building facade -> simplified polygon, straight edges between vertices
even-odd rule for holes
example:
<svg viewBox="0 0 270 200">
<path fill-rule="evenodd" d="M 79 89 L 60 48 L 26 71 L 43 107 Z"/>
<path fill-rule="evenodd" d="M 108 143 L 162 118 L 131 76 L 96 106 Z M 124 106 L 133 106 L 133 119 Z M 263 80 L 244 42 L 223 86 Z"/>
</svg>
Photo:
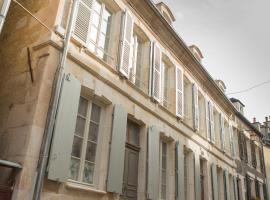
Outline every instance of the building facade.
<svg viewBox="0 0 270 200">
<path fill-rule="evenodd" d="M 200 200 L 204 199 L 225 200 L 248 200 L 254 198 L 267 199 L 265 183 L 264 163 L 261 159 L 262 145 L 262 134 L 243 116 L 240 101 L 229 100 L 225 94 L 225 84 L 221 81 L 214 81 L 201 64 L 202 54 L 196 45 L 188 47 L 172 28 L 173 14 L 165 3 L 154 4 L 149 0 L 53 0 L 25 0 L 19 3 L 13 0 L 0 37 L 0 96 L 0 174 L 0 197 L 24 200 L 33 199 L 126 199 L 130 200 L 159 199 L 168 200 L 177 199 Z"/>
</svg>

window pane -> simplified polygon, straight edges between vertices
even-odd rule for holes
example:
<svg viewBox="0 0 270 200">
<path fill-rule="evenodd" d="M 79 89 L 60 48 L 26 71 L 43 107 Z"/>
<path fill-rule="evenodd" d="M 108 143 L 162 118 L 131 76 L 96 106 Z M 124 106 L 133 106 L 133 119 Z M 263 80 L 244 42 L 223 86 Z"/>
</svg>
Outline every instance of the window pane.
<svg viewBox="0 0 270 200">
<path fill-rule="evenodd" d="M 95 26 L 91 26 L 90 33 L 90 39 L 95 43 L 96 43 L 98 30 L 97 29 Z"/>
<path fill-rule="evenodd" d="M 98 13 L 94 12 L 92 16 L 92 26 L 98 27 L 99 26 L 100 16 Z"/>
<path fill-rule="evenodd" d="M 83 137 L 84 135 L 85 123 L 85 119 L 81 118 L 83 117 L 77 116 L 77 120 L 76 125 L 75 134 L 80 136 Z"/>
<path fill-rule="evenodd" d="M 99 45 L 100 48 L 104 49 L 106 40 L 106 38 L 104 34 L 100 34 L 99 41 L 98 45 Z"/>
<path fill-rule="evenodd" d="M 111 16 L 111 13 L 105 8 L 103 12 L 103 19 L 107 21 L 109 21 Z"/>
<path fill-rule="evenodd" d="M 78 113 L 81 115 L 86 117 L 87 112 L 87 108 L 88 102 L 87 100 L 81 97 L 80 99 Z"/>
<path fill-rule="evenodd" d="M 84 158 L 88 161 L 95 162 L 96 151 L 96 147 L 97 145 L 91 142 L 89 142 L 87 143 L 87 147 L 86 158 Z"/>
<path fill-rule="evenodd" d="M 101 110 L 100 106 L 97 105 L 93 103 L 92 105 L 91 116 L 91 121 L 93 121 L 97 123 L 99 123 L 100 119 L 100 116 Z"/>
<path fill-rule="evenodd" d="M 80 138 L 75 136 L 74 138 L 72 150 L 72 156 L 79 158 L 81 157 L 81 153 L 82 145 L 83 140 Z"/>
<path fill-rule="evenodd" d="M 167 151 L 167 147 L 166 143 L 163 142 L 162 145 L 162 155 L 165 155 L 166 157 Z"/>
<path fill-rule="evenodd" d="M 78 159 L 73 158 L 71 159 L 70 170 L 70 178 L 74 180 L 78 180 L 79 168 L 80 160 Z"/>
<path fill-rule="evenodd" d="M 89 183 L 92 184 L 93 182 L 94 166 L 95 165 L 88 162 L 85 162 L 84 171 L 83 178 L 83 182 Z"/>
<path fill-rule="evenodd" d="M 93 9 L 98 13 L 102 12 L 101 11 L 101 5 L 98 1 L 94 1 Z"/>
<path fill-rule="evenodd" d="M 108 26 L 107 21 L 103 20 L 102 19 L 101 28 L 101 33 L 106 34 L 107 32 Z"/>
<path fill-rule="evenodd" d="M 92 122 L 91 121 L 89 129 L 89 133 L 88 140 L 91 141 L 97 142 L 98 134 L 99 126 L 96 124 Z"/>
</svg>

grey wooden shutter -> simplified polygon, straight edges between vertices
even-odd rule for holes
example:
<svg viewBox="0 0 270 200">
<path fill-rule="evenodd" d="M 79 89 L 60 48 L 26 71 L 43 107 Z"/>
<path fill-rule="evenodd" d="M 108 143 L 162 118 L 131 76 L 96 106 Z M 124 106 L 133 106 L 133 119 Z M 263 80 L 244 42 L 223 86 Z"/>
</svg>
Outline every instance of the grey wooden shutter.
<svg viewBox="0 0 270 200">
<path fill-rule="evenodd" d="M 152 96 L 152 90 L 153 80 L 152 82 L 153 78 L 153 61 L 154 63 L 153 59 L 154 43 L 152 40 L 150 43 L 150 47 L 149 52 L 150 50 L 149 58 L 150 56 L 149 61 L 149 83 L 148 90 L 149 90 L 148 92 L 149 96 Z"/>
<path fill-rule="evenodd" d="M 234 194 L 235 200 L 239 200 L 238 197 L 238 184 L 237 186 L 238 182 L 237 184 L 237 178 L 235 177 L 233 177 L 233 181 L 234 187 L 233 185 L 234 189 Z"/>
<path fill-rule="evenodd" d="M 182 70 L 178 67 L 176 67 L 176 116 L 179 117 L 183 117 L 183 99 L 184 101 L 183 96 L 184 98 L 183 93 L 183 74 Z"/>
<path fill-rule="evenodd" d="M 199 103 L 198 92 L 198 88 L 196 84 L 193 84 L 192 88 L 192 92 L 193 106 L 193 125 L 195 130 L 198 130 L 199 128 Z"/>
<path fill-rule="evenodd" d="M 157 128 L 158 127 L 153 126 L 149 128 L 148 135 L 148 165 L 147 192 L 148 199 L 155 200 L 157 200 L 159 197 L 159 168 L 159 151 L 160 145 L 159 147 L 160 139 L 160 134 Z"/>
<path fill-rule="evenodd" d="M 64 79 L 62 84 L 61 95 L 59 101 L 54 129 L 53 138 L 51 147 L 50 154 L 48 169 L 48 179 L 61 182 L 66 182 L 67 178 L 68 180 L 72 148 L 74 134 L 75 130 L 76 120 L 79 102 L 81 87 L 80 83 L 74 76 L 69 74 L 64 76 Z"/>
<path fill-rule="evenodd" d="M 154 99 L 158 102 L 162 101 L 161 100 L 161 71 L 162 57 L 162 53 L 160 48 L 157 43 L 154 43 L 153 52 L 153 59 L 152 74 L 153 72 L 152 81 L 152 95 L 153 99 Z"/>
<path fill-rule="evenodd" d="M 225 182 L 224 180 L 225 185 L 224 183 L 225 192 L 225 196 L 226 196 L 225 200 L 230 200 L 230 193 L 229 178 L 228 171 L 226 170 L 224 170 L 224 174 Z"/>
<path fill-rule="evenodd" d="M 89 33 L 91 18 L 91 16 L 92 0 L 80 0 L 78 3 L 76 21 L 75 19 L 74 33 L 75 37 L 79 40 L 86 46 L 87 46 Z"/>
<path fill-rule="evenodd" d="M 108 171 L 107 186 L 107 191 L 119 194 L 122 194 L 122 186 L 124 169 L 125 151 L 126 135 L 127 117 L 127 113 L 125 109 L 120 105 L 115 105 L 114 110 L 113 118 L 112 131 L 110 149 L 110 155 Z"/>
<path fill-rule="evenodd" d="M 131 15 L 128 10 L 126 10 L 123 17 L 122 29 L 121 40 L 120 57 L 119 70 L 121 74 L 127 78 L 129 78 L 129 72 L 132 66 L 132 47 L 133 27 L 133 20 Z"/>
<path fill-rule="evenodd" d="M 219 116 L 220 126 L 220 134 L 221 144 L 221 148 L 224 152 L 225 148 L 225 134 L 224 121 L 224 117 L 221 113 Z"/>
<path fill-rule="evenodd" d="M 195 153 L 194 156 L 194 171 L 195 187 L 195 200 L 201 200 L 201 191 L 200 176 L 200 157 L 199 155 Z"/>
<path fill-rule="evenodd" d="M 215 163 L 212 163 L 211 167 L 212 183 L 212 190 L 213 200 L 218 200 L 218 186 L 217 171 L 217 167 Z"/>
<path fill-rule="evenodd" d="M 185 198 L 184 187 L 185 189 L 184 182 L 184 151 L 182 143 L 178 142 L 177 141 L 175 151 L 175 155 L 176 173 L 176 199 L 179 200 L 184 200 Z"/>
<path fill-rule="evenodd" d="M 234 141 L 233 132 L 233 128 L 231 124 L 229 126 L 229 133 L 230 141 L 231 155 L 234 159 L 235 157 L 235 150 Z"/>
</svg>

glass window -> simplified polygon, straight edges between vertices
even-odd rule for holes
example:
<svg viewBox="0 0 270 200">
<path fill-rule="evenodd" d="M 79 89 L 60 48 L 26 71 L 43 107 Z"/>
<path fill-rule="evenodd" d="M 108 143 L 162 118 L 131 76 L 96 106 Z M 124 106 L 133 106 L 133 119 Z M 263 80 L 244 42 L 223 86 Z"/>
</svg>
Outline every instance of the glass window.
<svg viewBox="0 0 270 200">
<path fill-rule="evenodd" d="M 127 143 L 134 145 L 138 147 L 139 147 L 139 133 L 140 129 L 139 125 L 138 125 L 133 122 L 129 120 L 128 119 L 127 128 Z"/>
<path fill-rule="evenodd" d="M 85 98 L 81 97 L 80 99 L 77 117 L 76 127 L 75 131 L 74 136 L 73 146 L 71 155 L 70 178 L 74 180 L 84 182 L 90 184 L 94 183 L 93 176 L 94 178 L 94 171 L 96 160 L 96 156 L 98 137 L 100 124 L 101 110 L 100 106 L 85 99 Z"/>
<path fill-rule="evenodd" d="M 161 177 L 160 186 L 160 199 L 165 200 L 166 198 L 167 182 L 167 151 L 167 144 L 165 142 L 161 142 L 161 165 L 160 174 L 161 172 L 160 179 Z"/>
</svg>

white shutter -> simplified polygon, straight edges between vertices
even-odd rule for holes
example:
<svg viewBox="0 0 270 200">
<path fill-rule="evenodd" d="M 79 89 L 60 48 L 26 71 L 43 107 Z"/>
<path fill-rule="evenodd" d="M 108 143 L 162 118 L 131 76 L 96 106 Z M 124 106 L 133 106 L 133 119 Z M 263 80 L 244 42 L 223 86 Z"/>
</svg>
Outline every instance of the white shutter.
<svg viewBox="0 0 270 200">
<path fill-rule="evenodd" d="M 235 156 L 235 150 L 234 143 L 233 132 L 233 128 L 231 124 L 229 126 L 229 133 L 230 141 L 231 155 L 234 159 Z"/>
<path fill-rule="evenodd" d="M 206 119 L 206 127 L 207 137 L 209 141 L 211 138 L 210 129 L 210 125 L 209 110 L 209 103 L 211 103 L 207 100 L 206 99 L 205 105 L 206 117 L 205 115 Z"/>
<path fill-rule="evenodd" d="M 215 142 L 215 137 L 214 122 L 214 116 L 213 105 L 210 101 L 209 103 L 209 114 L 210 124 L 210 128 L 211 140 L 214 144 Z"/>
<path fill-rule="evenodd" d="M 132 66 L 132 46 L 133 28 L 133 20 L 131 14 L 126 10 L 123 18 L 122 33 L 121 43 L 120 54 L 120 59 L 119 70 L 121 74 L 127 78 L 129 78 L 129 70 Z"/>
<path fill-rule="evenodd" d="M 87 45 L 89 32 L 91 16 L 91 10 L 93 1 L 91 0 L 80 0 L 78 3 L 77 14 L 74 29 L 74 34 L 75 38 L 82 42 L 83 44 Z"/>
<path fill-rule="evenodd" d="M 176 67 L 176 116 L 179 117 L 183 117 L 183 74 L 182 70 L 178 67 Z"/>
<path fill-rule="evenodd" d="M 225 135 L 224 120 L 224 116 L 221 114 L 219 115 L 220 119 L 220 133 L 221 145 L 221 149 L 224 150 L 225 150 Z"/>
<path fill-rule="evenodd" d="M 192 99 L 193 97 L 193 122 L 194 128 L 195 130 L 199 130 L 199 103 L 198 92 L 198 88 L 196 84 L 193 84 L 192 90 L 193 92 Z"/>
<path fill-rule="evenodd" d="M 152 69 L 153 77 L 152 82 L 153 80 L 152 89 L 152 96 L 156 101 L 160 102 L 161 100 L 161 80 L 162 60 L 162 53 L 160 47 L 156 44 L 158 43 L 154 43 L 153 52 L 153 63 Z"/>
</svg>

